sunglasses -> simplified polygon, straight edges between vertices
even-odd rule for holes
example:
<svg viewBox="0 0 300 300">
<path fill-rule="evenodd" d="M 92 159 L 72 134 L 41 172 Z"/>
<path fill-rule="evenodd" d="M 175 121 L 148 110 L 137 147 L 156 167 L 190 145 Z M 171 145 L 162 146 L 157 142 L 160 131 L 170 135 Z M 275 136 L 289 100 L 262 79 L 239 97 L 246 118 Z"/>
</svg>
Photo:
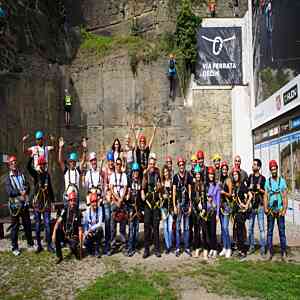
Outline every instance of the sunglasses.
<svg viewBox="0 0 300 300">
<path fill-rule="evenodd" d="M 119 163 L 116 163 L 117 166 L 121 166 L 123 164 Z"/>
<path fill-rule="evenodd" d="M 178 165 L 180 166 L 178 167 L 181 167 L 185 165 L 182 163 Z"/>
</svg>

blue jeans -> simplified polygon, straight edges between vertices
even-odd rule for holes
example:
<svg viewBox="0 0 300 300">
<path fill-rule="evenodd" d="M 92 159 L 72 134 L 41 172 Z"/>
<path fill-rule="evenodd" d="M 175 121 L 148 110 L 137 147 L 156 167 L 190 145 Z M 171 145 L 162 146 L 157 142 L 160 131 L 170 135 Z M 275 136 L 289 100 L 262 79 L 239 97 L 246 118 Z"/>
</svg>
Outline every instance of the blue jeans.
<svg viewBox="0 0 300 300">
<path fill-rule="evenodd" d="M 251 213 L 248 225 L 248 240 L 250 248 L 254 248 L 255 246 L 254 231 L 255 223 L 255 219 L 257 215 L 257 217 L 260 235 L 260 246 L 261 252 L 264 252 L 265 250 L 265 240 L 264 221 L 264 208 L 261 206 L 260 206 L 257 211 L 252 211 L 252 213 Z"/>
<path fill-rule="evenodd" d="M 42 213 L 38 211 L 34 211 L 35 227 L 36 238 L 38 246 L 41 247 L 41 239 L 40 235 L 41 229 L 41 217 L 43 213 L 43 219 L 45 228 L 46 238 L 47 243 L 48 247 L 51 246 L 51 231 L 50 226 L 51 212 L 49 211 L 45 211 Z"/>
<path fill-rule="evenodd" d="M 184 246 L 185 250 L 188 250 L 189 248 L 189 217 L 191 217 L 187 214 L 185 214 L 180 210 L 176 220 L 176 249 L 179 249 L 180 247 L 180 239 L 181 223 L 183 223 L 183 228 Z"/>
<path fill-rule="evenodd" d="M 108 202 L 104 203 L 103 208 L 105 228 L 105 241 L 104 252 L 107 253 L 110 249 L 111 230 L 111 225 L 110 227 L 111 221 L 111 207 L 110 203 L 106 203 Z"/>
<path fill-rule="evenodd" d="M 135 251 L 136 249 L 138 239 L 139 229 L 139 220 L 136 216 L 130 223 L 129 221 L 129 236 L 128 241 L 129 251 Z"/>
<path fill-rule="evenodd" d="M 84 240 L 84 244 L 89 254 L 92 254 L 94 243 L 95 245 L 95 253 L 99 253 L 101 240 L 103 235 L 103 233 L 102 228 L 96 232 L 93 236 L 86 236 Z"/>
<path fill-rule="evenodd" d="M 285 225 L 285 217 L 283 216 L 276 218 L 271 215 L 268 215 L 267 220 L 267 242 L 270 254 L 273 255 L 274 251 L 273 250 L 273 233 L 275 221 L 275 219 L 277 219 L 277 223 L 279 234 L 280 241 L 281 253 L 282 254 L 286 253 L 286 244 Z"/>
<path fill-rule="evenodd" d="M 173 233 L 172 230 L 173 218 L 172 214 L 168 214 L 167 218 L 163 220 L 163 224 L 164 236 L 166 249 L 168 250 L 172 248 L 172 237 Z"/>
<path fill-rule="evenodd" d="M 229 231 L 229 227 L 230 215 L 223 215 L 221 212 L 220 214 L 221 232 L 221 236 L 223 244 L 223 248 L 227 249 L 231 249 L 231 243 Z"/>
</svg>

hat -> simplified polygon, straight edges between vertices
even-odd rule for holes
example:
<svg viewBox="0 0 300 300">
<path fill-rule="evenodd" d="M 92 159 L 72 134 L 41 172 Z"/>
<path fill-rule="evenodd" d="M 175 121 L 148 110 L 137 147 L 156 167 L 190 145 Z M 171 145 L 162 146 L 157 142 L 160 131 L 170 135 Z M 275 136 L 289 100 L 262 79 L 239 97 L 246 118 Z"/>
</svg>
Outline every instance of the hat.
<svg viewBox="0 0 300 300">
<path fill-rule="evenodd" d="M 97 154 L 95 152 L 91 152 L 89 155 L 89 161 L 96 159 L 97 159 Z"/>
<path fill-rule="evenodd" d="M 156 160 L 156 154 L 153 152 L 151 152 L 149 156 L 149 159 L 152 159 Z"/>
</svg>

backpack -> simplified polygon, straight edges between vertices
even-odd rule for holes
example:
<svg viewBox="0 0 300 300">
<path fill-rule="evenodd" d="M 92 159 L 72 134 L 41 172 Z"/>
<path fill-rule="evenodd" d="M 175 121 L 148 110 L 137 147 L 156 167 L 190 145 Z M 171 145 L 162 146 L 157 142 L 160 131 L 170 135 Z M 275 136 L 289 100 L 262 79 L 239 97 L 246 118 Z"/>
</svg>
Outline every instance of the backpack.
<svg viewBox="0 0 300 300">
<path fill-rule="evenodd" d="M 169 61 L 169 68 L 173 70 L 175 67 L 175 61 L 176 60 L 172 59 Z"/>
</svg>

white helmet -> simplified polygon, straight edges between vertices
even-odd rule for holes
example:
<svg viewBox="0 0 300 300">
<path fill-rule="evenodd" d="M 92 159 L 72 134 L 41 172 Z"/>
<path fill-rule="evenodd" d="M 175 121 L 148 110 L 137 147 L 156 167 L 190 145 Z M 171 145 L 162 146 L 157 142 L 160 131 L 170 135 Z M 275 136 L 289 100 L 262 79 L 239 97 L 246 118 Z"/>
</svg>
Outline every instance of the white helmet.
<svg viewBox="0 0 300 300">
<path fill-rule="evenodd" d="M 149 156 L 149 159 L 152 159 L 156 160 L 156 154 L 153 152 L 151 152 Z"/>
<path fill-rule="evenodd" d="M 97 154 L 95 152 L 91 152 L 89 155 L 89 161 L 94 160 L 92 159 L 97 159 Z"/>
</svg>

